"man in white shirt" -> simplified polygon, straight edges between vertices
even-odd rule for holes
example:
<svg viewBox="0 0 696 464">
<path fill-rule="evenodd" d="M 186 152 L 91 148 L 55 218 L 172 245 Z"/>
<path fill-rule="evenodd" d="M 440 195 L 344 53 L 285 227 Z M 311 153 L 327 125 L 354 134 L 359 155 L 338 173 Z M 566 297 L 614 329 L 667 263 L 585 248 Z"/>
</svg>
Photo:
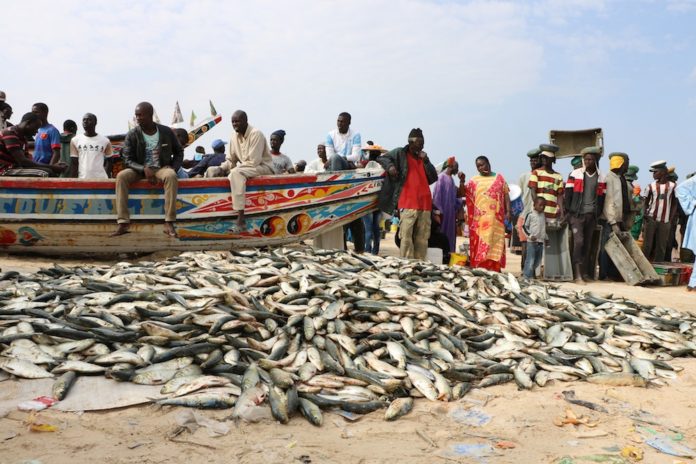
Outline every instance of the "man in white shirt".
<svg viewBox="0 0 696 464">
<path fill-rule="evenodd" d="M 329 162 L 328 170 L 333 171 L 344 170 L 354 168 L 361 156 L 361 137 L 359 133 L 350 129 L 351 119 L 351 115 L 345 111 L 339 114 L 337 121 L 337 128 L 328 133 L 326 141 L 326 151 Z"/>
<path fill-rule="evenodd" d="M 102 135 L 96 134 L 97 117 L 91 113 L 86 113 L 83 117 L 82 121 L 84 133 L 73 137 L 70 143 L 71 169 L 71 176 L 83 179 L 104 179 L 108 178 L 104 165 L 106 159 L 112 156 L 112 145 L 108 138 Z"/>
<path fill-rule="evenodd" d="M 326 146 L 323 144 L 318 144 L 317 148 L 317 152 L 318 158 L 308 163 L 305 169 L 305 173 L 317 173 L 326 171 L 325 166 L 327 161 Z"/>
</svg>

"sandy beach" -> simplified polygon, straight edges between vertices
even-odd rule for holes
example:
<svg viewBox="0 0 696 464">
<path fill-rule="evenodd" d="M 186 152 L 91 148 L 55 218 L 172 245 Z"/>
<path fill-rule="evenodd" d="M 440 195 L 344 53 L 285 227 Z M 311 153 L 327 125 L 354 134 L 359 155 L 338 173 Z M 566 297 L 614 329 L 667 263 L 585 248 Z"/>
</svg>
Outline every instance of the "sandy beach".
<svg viewBox="0 0 696 464">
<path fill-rule="evenodd" d="M 679 440 L 673 442 L 696 450 L 696 411 L 692 396 L 696 385 L 696 359 L 679 359 L 672 362 L 684 370 L 665 387 L 609 387 L 582 382 L 554 383 L 521 392 L 512 384 L 472 391 L 462 401 L 446 403 L 417 400 L 413 412 L 395 422 L 384 422 L 383 411 L 374 412 L 352 422 L 335 413 L 326 413 L 322 428 L 314 427 L 301 417 L 294 417 L 287 426 L 271 421 L 254 424 L 226 422 L 231 428 L 226 435 L 215 438 L 209 436 L 205 428 L 176 434 L 176 418 L 184 409 L 148 405 L 98 412 L 62 412 L 47 410 L 40 412 L 36 421 L 57 426 L 56 432 L 34 432 L 27 429 L 28 413 L 14 410 L 0 419 L 0 464 L 32 462 L 60 464 L 80 462 L 139 463 L 185 462 L 192 463 L 357 463 L 370 464 L 399 462 L 412 463 L 438 462 L 447 463 L 578 463 L 593 459 L 597 462 L 616 462 L 621 452 L 642 457 L 642 462 L 672 464 L 691 460 L 665 454 L 648 445 L 647 440 L 659 433 Z M 645 304 L 669 306 L 685 311 L 696 310 L 696 296 L 687 293 L 683 287 L 636 288 L 619 283 L 593 282 L 580 288 L 602 295 L 622 296 Z M 86 260 L 1 256 L 1 270 L 35 271 L 56 262 L 63 266 L 84 265 Z M 606 413 L 567 403 L 561 392 L 573 390 L 578 398 L 602 406 Z M 568 407 L 577 415 L 587 417 L 589 425 L 555 425 L 554 420 L 566 416 Z M 218 420 L 228 417 L 229 411 L 197 411 L 203 416 Z M 383 254 L 392 254 L 396 251 L 390 234 L 383 244 Z M 515 273 L 519 268 L 519 257 L 510 254 L 508 269 Z M 615 460 L 597 461 L 597 455 L 613 455 Z M 579 289 L 575 284 L 562 284 L 567 288 Z M 165 256 L 147 256 L 140 259 L 149 260 Z M 117 261 L 100 261 L 103 265 Z"/>
</svg>

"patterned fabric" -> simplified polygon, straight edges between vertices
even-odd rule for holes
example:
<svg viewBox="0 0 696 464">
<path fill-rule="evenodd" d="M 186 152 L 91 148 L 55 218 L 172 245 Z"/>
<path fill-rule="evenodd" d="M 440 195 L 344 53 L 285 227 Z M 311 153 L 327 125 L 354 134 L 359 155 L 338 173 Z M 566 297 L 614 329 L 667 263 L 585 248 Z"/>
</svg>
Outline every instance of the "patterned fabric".
<svg viewBox="0 0 696 464">
<path fill-rule="evenodd" d="M 530 191 L 534 191 L 538 197 L 542 197 L 546 200 L 545 213 L 546 217 L 552 219 L 558 217 L 559 211 L 558 205 L 559 197 L 563 191 L 563 177 L 558 172 L 550 173 L 543 169 L 535 169 L 531 174 L 528 184 Z"/>
<path fill-rule="evenodd" d="M 505 200 L 509 192 L 508 185 L 502 176 L 498 174 L 487 176 L 474 176 L 466 185 L 466 201 L 470 234 L 470 262 L 472 267 L 480 267 L 499 272 L 505 265 L 506 260 L 505 251 Z"/>
<path fill-rule="evenodd" d="M 6 171 L 15 167 L 16 163 L 10 152 L 14 150 L 19 149 L 26 152 L 26 141 L 23 135 L 19 131 L 16 126 L 13 126 L 0 132 L 0 175 L 4 175 Z"/>
<path fill-rule="evenodd" d="M 672 208 L 672 203 L 675 199 L 674 194 L 676 184 L 673 182 L 669 182 L 662 184 L 656 182 L 652 182 L 649 187 L 648 194 L 649 202 L 646 208 L 646 215 L 656 220 L 656 221 L 665 223 L 670 221 L 670 212 Z"/>
</svg>

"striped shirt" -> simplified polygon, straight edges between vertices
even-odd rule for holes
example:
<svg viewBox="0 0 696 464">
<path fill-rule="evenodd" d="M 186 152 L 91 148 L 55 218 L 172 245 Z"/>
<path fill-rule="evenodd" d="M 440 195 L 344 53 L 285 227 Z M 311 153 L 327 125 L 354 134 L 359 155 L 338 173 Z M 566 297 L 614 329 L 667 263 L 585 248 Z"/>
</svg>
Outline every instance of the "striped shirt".
<svg viewBox="0 0 696 464">
<path fill-rule="evenodd" d="M 652 182 L 648 188 L 648 192 L 649 203 L 647 206 L 647 215 L 658 222 L 666 223 L 670 221 L 670 214 L 673 203 L 675 199 L 675 190 L 676 184 L 673 182 L 668 182 L 663 184 L 656 182 Z"/>
<path fill-rule="evenodd" d="M 15 159 L 11 154 L 11 151 L 19 149 L 26 153 L 26 141 L 24 137 L 16 126 L 13 126 L 0 132 L 0 175 L 2 175 L 8 170 L 17 167 Z"/>
<path fill-rule="evenodd" d="M 559 197 L 563 192 L 563 177 L 558 172 L 550 173 L 543 169 L 537 169 L 532 171 L 528 184 L 529 190 L 535 192 L 537 196 L 545 199 L 546 203 L 544 212 L 546 217 L 550 219 L 558 218 L 559 212 L 558 204 Z"/>
</svg>

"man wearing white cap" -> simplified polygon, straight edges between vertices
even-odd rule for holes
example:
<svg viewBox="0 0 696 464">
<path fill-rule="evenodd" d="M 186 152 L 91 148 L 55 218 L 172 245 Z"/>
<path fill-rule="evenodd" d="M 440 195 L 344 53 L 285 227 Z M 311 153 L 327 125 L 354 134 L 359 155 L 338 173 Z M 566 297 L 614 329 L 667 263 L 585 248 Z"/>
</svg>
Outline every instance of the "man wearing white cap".
<svg viewBox="0 0 696 464">
<path fill-rule="evenodd" d="M 670 222 L 674 220 L 677 212 L 675 194 L 676 184 L 668 179 L 667 161 L 661 160 L 651 164 L 651 171 L 655 180 L 649 185 L 645 203 L 645 208 L 643 232 L 643 254 L 652 262 L 664 260 L 670 230 Z"/>
</svg>

